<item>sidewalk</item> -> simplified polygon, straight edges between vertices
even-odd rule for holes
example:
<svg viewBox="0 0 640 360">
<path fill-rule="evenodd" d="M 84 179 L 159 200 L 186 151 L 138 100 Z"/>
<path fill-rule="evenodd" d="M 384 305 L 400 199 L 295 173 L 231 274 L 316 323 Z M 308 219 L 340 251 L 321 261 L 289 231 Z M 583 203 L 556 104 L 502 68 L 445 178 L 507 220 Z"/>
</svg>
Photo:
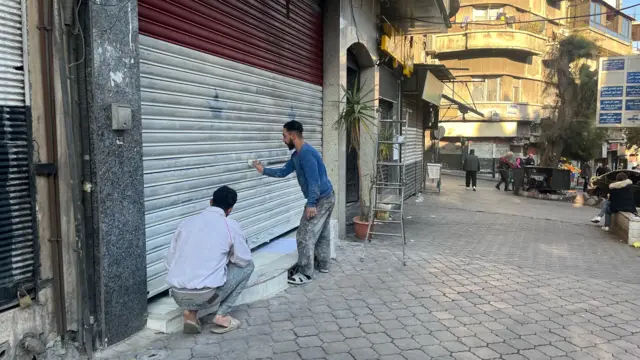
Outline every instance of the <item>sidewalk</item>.
<svg viewBox="0 0 640 360">
<path fill-rule="evenodd" d="M 468 191 L 456 178 L 445 175 L 442 194 L 425 194 L 423 203 L 411 198 L 406 202 L 407 266 L 402 266 L 399 240 L 375 240 L 365 250 L 362 242 L 344 241 L 337 243 L 338 259 L 332 263 L 330 274 L 319 274 L 309 285 L 291 287 L 274 298 L 242 306 L 233 315 L 243 321 L 242 329 L 220 336 L 211 333 L 207 325 L 201 335 L 164 335 L 146 331 L 101 353 L 98 359 L 151 359 L 155 360 L 228 359 L 381 359 L 386 360 L 421 359 L 502 359 L 509 360 L 554 359 L 636 359 L 640 358 L 640 253 L 589 223 L 594 209 L 567 204 L 516 197 L 493 188 L 493 182 L 479 181 L 477 192 Z"/>
</svg>

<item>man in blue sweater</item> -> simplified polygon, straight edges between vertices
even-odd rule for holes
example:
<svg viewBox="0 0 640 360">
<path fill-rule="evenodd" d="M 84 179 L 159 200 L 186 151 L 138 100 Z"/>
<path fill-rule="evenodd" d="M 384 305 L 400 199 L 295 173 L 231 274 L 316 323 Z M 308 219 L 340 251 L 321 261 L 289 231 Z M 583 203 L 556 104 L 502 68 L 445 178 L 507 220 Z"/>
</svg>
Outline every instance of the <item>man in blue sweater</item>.
<svg viewBox="0 0 640 360">
<path fill-rule="evenodd" d="M 265 176 L 283 178 L 295 171 L 299 185 L 307 201 L 304 212 L 297 233 L 298 263 L 290 272 L 289 283 L 298 285 L 310 282 L 314 274 L 314 266 L 321 272 L 328 273 L 330 260 L 330 223 L 331 215 L 335 202 L 335 197 L 332 185 L 328 178 L 326 169 L 320 154 L 310 145 L 304 141 L 302 123 L 293 120 L 286 123 L 283 127 L 283 140 L 290 150 L 296 149 L 284 167 L 278 169 L 266 168 L 258 162 L 253 162 L 256 169 Z"/>
</svg>

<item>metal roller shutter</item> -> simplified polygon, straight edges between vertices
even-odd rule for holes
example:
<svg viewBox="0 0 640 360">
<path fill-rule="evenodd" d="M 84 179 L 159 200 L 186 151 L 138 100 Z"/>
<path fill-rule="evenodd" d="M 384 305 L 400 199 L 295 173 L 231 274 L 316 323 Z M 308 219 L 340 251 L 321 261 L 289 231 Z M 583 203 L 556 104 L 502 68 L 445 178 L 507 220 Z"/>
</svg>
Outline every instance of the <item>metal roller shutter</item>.
<svg viewBox="0 0 640 360">
<path fill-rule="evenodd" d="M 36 270 L 34 202 L 33 179 L 30 171 L 31 149 L 30 110 L 26 105 L 24 63 L 23 57 L 22 18 L 24 4 L 19 0 L 0 0 L 0 44 L 0 308 L 16 302 L 18 289 L 23 289 L 29 292 L 35 289 L 36 279 Z"/>
<path fill-rule="evenodd" d="M 320 152 L 322 144 L 322 51 L 321 18 L 301 2 L 292 2 L 287 19 L 284 1 L 239 1 L 229 2 L 169 1 L 157 2 L 142 0 L 140 6 L 140 57 L 147 251 L 148 293 L 152 296 L 166 289 L 164 260 L 167 249 L 176 227 L 181 221 L 206 207 L 213 191 L 221 185 L 229 185 L 238 191 L 239 200 L 232 215 L 242 225 L 252 249 L 298 226 L 305 201 L 294 175 L 281 179 L 263 177 L 247 165 L 248 160 L 259 159 L 271 166 L 282 166 L 291 155 L 282 141 L 282 125 L 293 118 L 305 126 L 305 139 Z"/>
<path fill-rule="evenodd" d="M 419 145 L 420 139 L 417 130 L 417 121 L 416 106 L 414 102 L 405 98 L 403 101 L 403 108 L 412 110 L 407 112 L 408 122 L 408 126 L 407 133 L 405 137 L 404 153 L 405 171 L 405 199 L 415 194 L 417 189 L 416 186 L 418 180 L 417 175 L 418 167 L 417 163 L 422 161 L 419 155 Z"/>
</svg>

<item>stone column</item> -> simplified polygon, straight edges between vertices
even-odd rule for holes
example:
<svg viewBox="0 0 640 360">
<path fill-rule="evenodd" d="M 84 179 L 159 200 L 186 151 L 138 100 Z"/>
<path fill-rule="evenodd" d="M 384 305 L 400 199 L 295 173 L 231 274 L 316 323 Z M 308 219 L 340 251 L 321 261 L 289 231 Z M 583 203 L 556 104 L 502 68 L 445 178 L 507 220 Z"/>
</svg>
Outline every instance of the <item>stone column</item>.
<svg viewBox="0 0 640 360">
<path fill-rule="evenodd" d="M 343 93 L 340 84 L 345 83 L 346 77 L 346 54 L 341 52 L 341 23 L 340 0 L 329 0 L 325 2 L 324 27 L 324 70 L 323 93 L 323 156 L 329 177 L 334 187 L 336 195 L 336 204 L 332 217 L 332 246 L 336 237 L 344 239 L 346 234 L 346 134 L 336 129 L 334 125 L 340 114 L 340 103 Z M 333 258 L 336 252 L 332 251 Z"/>
<path fill-rule="evenodd" d="M 87 32 L 86 59 L 88 119 L 90 130 L 91 184 L 85 184 L 84 191 L 91 191 L 94 221 L 93 226 L 95 250 L 96 339 L 100 345 L 105 346 L 123 340 L 146 326 L 147 299 L 144 200 L 138 35 L 138 9 L 136 0 L 129 0 L 117 6 L 95 1 L 86 2 Z M 131 110 L 131 128 L 127 130 L 113 130 L 111 108 L 114 103 L 129 106 Z"/>
</svg>

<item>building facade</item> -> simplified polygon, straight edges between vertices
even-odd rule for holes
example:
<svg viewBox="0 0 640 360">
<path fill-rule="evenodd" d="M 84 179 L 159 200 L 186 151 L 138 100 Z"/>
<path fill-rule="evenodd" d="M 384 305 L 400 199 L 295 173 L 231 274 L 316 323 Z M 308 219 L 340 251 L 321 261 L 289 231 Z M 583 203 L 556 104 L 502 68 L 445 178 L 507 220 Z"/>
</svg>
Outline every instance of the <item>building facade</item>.
<svg viewBox="0 0 640 360">
<path fill-rule="evenodd" d="M 427 35 L 446 32 L 457 8 L 455 1 L 366 0 L 243 1 L 225 2 L 132 0 L 116 5 L 98 2 L 45 0 L 27 4 L 27 0 L 1 1 L 4 22 L 0 20 L 0 76 L 4 80 L 0 86 L 0 164 L 0 193 L 0 258 L 4 259 L 0 296 L 0 350 L 16 353 L 21 339 L 29 333 L 42 334 L 42 343 L 68 334 L 78 339 L 87 353 L 118 342 L 147 326 L 149 301 L 168 295 L 163 261 L 173 232 L 181 220 L 204 209 L 214 189 L 227 184 L 239 191 L 239 201 L 232 216 L 242 224 L 252 249 L 296 229 L 305 203 L 294 175 L 280 180 L 262 177 L 246 164 L 255 158 L 273 167 L 284 163 L 290 155 L 281 139 L 282 124 L 293 119 L 303 122 L 306 140 L 321 152 L 338 198 L 332 221 L 332 238 L 345 238 L 347 203 L 368 196 L 358 176 L 370 178 L 374 171 L 376 130 L 360 135 L 362 174 L 353 173 L 354 159 L 349 153 L 348 136 L 334 127 L 342 108 L 344 89 L 356 78 L 365 85 L 380 117 L 408 119 L 406 160 L 411 170 L 409 195 L 418 193 L 421 186 L 424 126 L 432 120 L 437 101 L 418 91 L 406 91 L 405 81 L 414 76 L 414 65 L 424 54 Z M 428 25 L 415 25 L 412 16 L 435 18 Z"/>
<path fill-rule="evenodd" d="M 451 69 L 457 80 L 447 84 L 445 94 L 477 110 L 483 114 L 464 114 L 456 104 L 443 105 L 440 114 L 440 124 L 445 127 L 446 132 L 439 148 L 444 167 L 459 168 L 461 163 L 461 153 L 472 148 L 483 161 L 483 170 L 492 171 L 494 159 L 509 151 L 522 155 L 530 153 L 537 157 L 540 132 L 539 125 L 540 119 L 546 117 L 555 100 L 549 91 L 545 91 L 545 60 L 550 48 L 559 38 L 572 32 L 580 34 L 594 41 L 599 47 L 599 56 L 623 55 L 631 53 L 631 18 L 619 11 L 620 3 L 596 0 L 588 2 L 520 0 L 513 2 L 468 1 L 462 0 L 460 10 L 452 20 L 453 26 L 447 34 L 435 35 L 430 39 L 432 56 Z"/>
</svg>

